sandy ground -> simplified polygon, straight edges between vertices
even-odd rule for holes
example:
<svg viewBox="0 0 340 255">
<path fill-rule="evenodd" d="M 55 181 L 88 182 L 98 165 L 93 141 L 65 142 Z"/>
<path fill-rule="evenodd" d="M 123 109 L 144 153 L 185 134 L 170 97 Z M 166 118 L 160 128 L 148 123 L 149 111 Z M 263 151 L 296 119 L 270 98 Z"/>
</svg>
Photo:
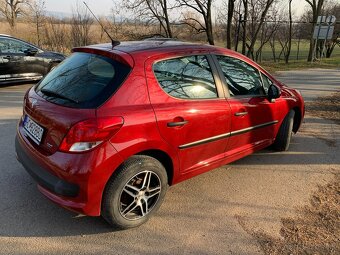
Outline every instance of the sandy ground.
<svg viewBox="0 0 340 255">
<path fill-rule="evenodd" d="M 29 85 L 0 87 L 0 142 L 1 146 L 0 163 L 0 254 L 238 254 L 264 254 L 264 250 L 252 233 L 258 231 L 274 238 L 281 238 L 280 231 L 282 226 L 281 219 L 287 217 L 294 217 L 299 209 L 308 204 L 311 194 L 317 190 L 317 185 L 328 183 L 333 177 L 334 172 L 340 171 L 339 128 L 332 122 L 307 114 L 303 128 L 293 138 L 289 152 L 278 153 L 267 149 L 235 162 L 171 187 L 162 206 L 156 216 L 146 224 L 138 228 L 125 231 L 114 231 L 101 218 L 79 217 L 51 203 L 39 193 L 34 182 L 15 158 L 14 147 L 14 139 L 17 120 L 20 116 L 22 96 Z M 319 96 L 323 96 L 340 89 L 340 70 L 321 70 L 292 71 L 279 73 L 279 79 L 301 90 L 308 102 Z"/>
</svg>

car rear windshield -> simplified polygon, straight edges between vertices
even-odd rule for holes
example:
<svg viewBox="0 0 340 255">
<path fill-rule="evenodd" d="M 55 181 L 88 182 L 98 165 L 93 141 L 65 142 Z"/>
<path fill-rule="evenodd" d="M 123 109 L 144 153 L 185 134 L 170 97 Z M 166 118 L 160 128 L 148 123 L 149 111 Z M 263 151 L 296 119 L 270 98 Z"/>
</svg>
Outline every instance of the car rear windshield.
<svg viewBox="0 0 340 255">
<path fill-rule="evenodd" d="M 81 52 L 73 53 L 73 54 L 54 69 L 37 85 L 36 92 L 41 96 L 50 102 L 69 107 L 78 108 L 96 108 L 105 102 L 121 85 L 127 76 L 131 69 L 130 67 L 110 58 L 99 55 Z"/>
</svg>

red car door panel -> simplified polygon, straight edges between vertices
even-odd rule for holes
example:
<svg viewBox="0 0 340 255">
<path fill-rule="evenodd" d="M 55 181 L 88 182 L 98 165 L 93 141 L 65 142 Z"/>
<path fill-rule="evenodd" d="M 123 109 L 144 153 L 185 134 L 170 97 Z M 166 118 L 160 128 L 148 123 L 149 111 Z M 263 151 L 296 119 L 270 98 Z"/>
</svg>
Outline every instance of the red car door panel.
<svg viewBox="0 0 340 255">
<path fill-rule="evenodd" d="M 269 145 L 275 136 L 276 127 L 279 121 L 277 114 L 277 104 L 268 100 L 263 85 L 260 73 L 258 69 L 245 61 L 236 57 L 218 55 L 213 58 L 217 61 L 229 92 L 230 96 L 227 100 L 231 109 L 231 130 L 230 137 L 227 148 L 227 156 L 231 156 L 238 153 L 247 151 L 250 152 L 260 146 Z"/>
<path fill-rule="evenodd" d="M 228 155 L 231 155 L 237 152 L 250 149 L 262 143 L 270 143 L 275 136 L 275 127 L 278 123 L 276 108 L 277 104 L 271 103 L 264 97 L 244 97 L 242 98 L 232 98 L 228 99 L 231 109 L 231 136 L 228 145 Z"/>
<path fill-rule="evenodd" d="M 230 110 L 229 105 L 224 96 L 218 97 L 217 88 L 215 92 L 215 99 L 213 92 L 209 91 L 202 95 L 211 98 L 199 98 L 202 94 L 207 81 L 212 74 L 208 63 L 194 63 L 194 60 L 181 59 L 173 63 L 164 61 L 158 64 L 156 69 L 152 70 L 155 60 L 150 60 L 146 62 L 146 73 L 156 75 L 147 75 L 147 80 L 150 98 L 156 117 L 159 131 L 164 140 L 177 150 L 180 162 L 180 168 L 181 174 L 196 170 L 200 167 L 205 166 L 222 159 L 225 157 L 225 151 L 230 131 Z M 209 82 L 209 86 L 215 86 L 212 76 Z M 206 57 L 200 56 L 201 61 Z M 197 98 L 184 98 L 189 96 Z M 194 90 L 189 90 L 189 85 Z M 196 70 L 201 68 L 202 71 Z M 196 75 L 200 76 L 198 79 Z"/>
</svg>

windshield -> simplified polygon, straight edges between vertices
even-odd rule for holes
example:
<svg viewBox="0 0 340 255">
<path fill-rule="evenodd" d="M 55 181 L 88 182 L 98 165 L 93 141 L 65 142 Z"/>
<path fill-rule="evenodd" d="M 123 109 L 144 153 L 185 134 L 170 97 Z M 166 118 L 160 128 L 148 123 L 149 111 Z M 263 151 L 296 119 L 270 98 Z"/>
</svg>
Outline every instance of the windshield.
<svg viewBox="0 0 340 255">
<path fill-rule="evenodd" d="M 94 54 L 84 53 L 77 52 L 73 54 L 54 69 L 37 85 L 36 92 L 45 99 L 51 102 L 62 105 L 77 108 L 96 108 L 106 101 L 120 86 L 130 71 L 129 67 L 117 61 L 110 58 Z"/>
</svg>

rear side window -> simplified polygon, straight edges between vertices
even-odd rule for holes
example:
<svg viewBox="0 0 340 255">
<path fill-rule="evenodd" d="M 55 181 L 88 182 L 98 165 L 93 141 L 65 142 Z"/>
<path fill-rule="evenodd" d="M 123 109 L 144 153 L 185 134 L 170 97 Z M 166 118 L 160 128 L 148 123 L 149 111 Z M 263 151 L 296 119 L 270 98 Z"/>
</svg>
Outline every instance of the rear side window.
<svg viewBox="0 0 340 255">
<path fill-rule="evenodd" d="M 110 58 L 94 54 L 84 53 L 78 53 L 73 54 L 54 69 L 37 85 L 36 92 L 42 97 L 51 102 L 61 105 L 77 108 L 96 108 L 106 101 L 119 87 L 125 79 L 130 71 L 130 67 Z"/>
<path fill-rule="evenodd" d="M 206 57 L 204 56 L 189 56 L 161 61 L 154 64 L 153 69 L 156 77 L 160 85 L 165 92 L 174 97 L 184 99 L 201 99 L 218 98 L 217 91 L 212 72 Z"/>
</svg>

